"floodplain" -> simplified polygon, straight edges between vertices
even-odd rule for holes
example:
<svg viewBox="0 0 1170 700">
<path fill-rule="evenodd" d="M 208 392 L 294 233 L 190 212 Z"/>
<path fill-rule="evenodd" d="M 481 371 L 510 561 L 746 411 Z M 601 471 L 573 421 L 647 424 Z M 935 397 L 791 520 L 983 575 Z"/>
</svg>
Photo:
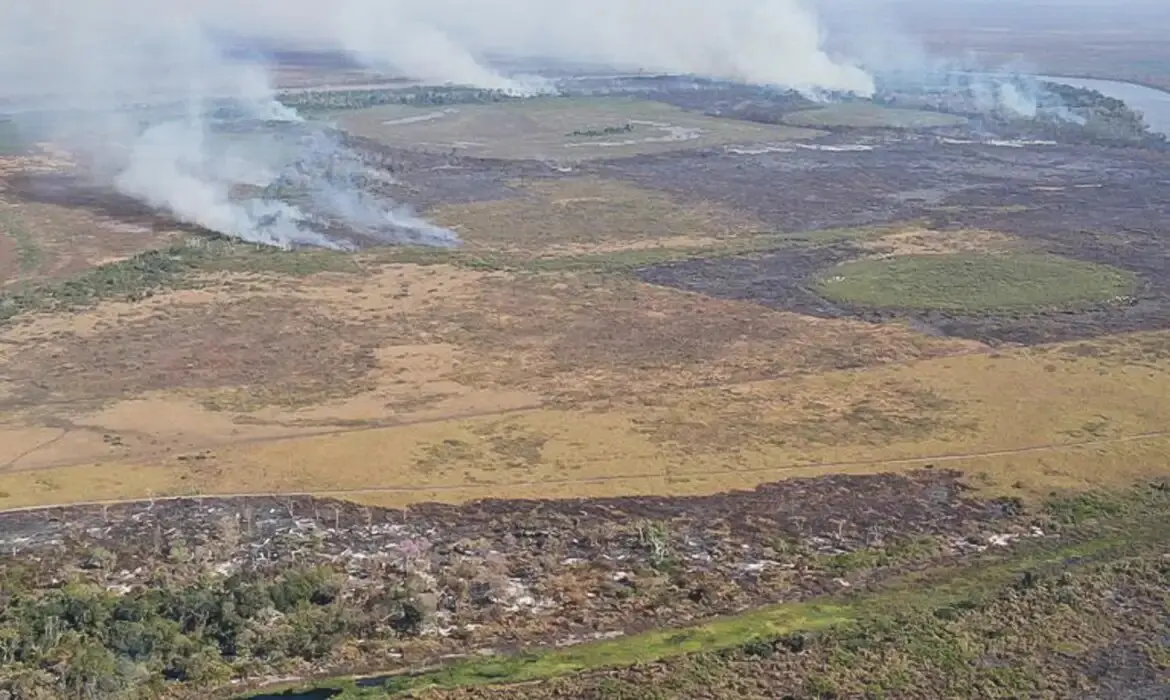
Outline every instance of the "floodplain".
<svg viewBox="0 0 1170 700">
<path fill-rule="evenodd" d="M 225 239 L 140 211 L 115 196 L 76 189 L 69 162 L 22 154 L 0 156 L 0 273 L 0 534 L 21 616 L 0 620 L 19 633 L 67 598 L 110 613 L 130 601 L 162 651 L 126 651 L 119 626 L 74 629 L 93 654 L 133 660 L 117 686 L 168 697 L 220 696 L 333 674 L 376 675 L 381 681 L 344 693 L 441 697 L 633 697 L 657 673 L 685 697 L 707 678 L 748 698 L 786 687 L 797 697 L 850 697 L 877 688 L 900 697 L 1000 692 L 1056 697 L 1072 688 L 1145 687 L 1165 669 L 1165 607 L 1154 604 L 1163 581 L 1170 402 L 1170 265 L 1159 176 L 1170 164 L 1164 147 L 991 138 L 935 112 L 897 124 L 822 122 L 823 131 L 716 116 L 655 101 L 573 97 L 434 107 L 379 105 L 327 116 L 394 173 L 384 191 L 462 238 L 456 249 L 370 246 L 358 251 L 280 250 Z M 73 677 L 40 674 L 41 651 L 23 647 L 1 677 L 56 692 Z M 144 595 L 155 574 L 211 605 L 195 625 L 180 603 Z M 974 650 L 978 635 L 1058 614 L 1064 642 L 1032 629 Z M 1018 656 L 1025 647 L 1048 650 L 1020 672 L 953 674 L 960 665 Z M 864 650 L 896 627 L 903 652 Z M 1120 680 L 1092 669 L 1129 660 L 1135 673 Z M 1130 594 L 1135 608 L 1101 602 L 1104 589 Z M 172 652 L 195 650 L 203 666 L 176 667 Z M 1065 613 L 1068 600 L 1094 601 L 1084 618 Z M 987 564 L 988 579 L 966 588 L 955 583 Z M 945 651 L 928 654 L 925 639 L 946 639 Z M 77 588 L 41 585 L 66 575 Z"/>
</svg>

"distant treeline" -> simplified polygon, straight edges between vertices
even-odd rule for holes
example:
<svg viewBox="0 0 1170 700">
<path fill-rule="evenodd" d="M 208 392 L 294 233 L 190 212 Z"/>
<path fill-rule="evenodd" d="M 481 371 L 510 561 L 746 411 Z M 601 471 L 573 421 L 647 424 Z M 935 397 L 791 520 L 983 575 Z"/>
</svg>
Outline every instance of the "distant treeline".
<svg viewBox="0 0 1170 700">
<path fill-rule="evenodd" d="M 1125 145 L 1164 145 L 1167 139 L 1162 135 L 1151 131 L 1140 113 L 1121 100 L 1107 96 L 1095 90 L 1044 81 L 1037 97 L 1037 114 L 1033 118 L 1005 113 L 979 114 L 978 118 L 986 128 L 1002 135 L 1046 138 L 1068 143 L 1080 142 Z"/>
<path fill-rule="evenodd" d="M 337 91 L 310 91 L 280 94 L 279 99 L 281 103 L 300 112 L 305 113 L 360 109 L 384 105 L 410 105 L 431 106 L 461 104 L 484 104 L 521 99 L 510 93 L 500 90 L 460 87 L 417 86 L 405 88 L 383 89 L 361 89 Z"/>
</svg>

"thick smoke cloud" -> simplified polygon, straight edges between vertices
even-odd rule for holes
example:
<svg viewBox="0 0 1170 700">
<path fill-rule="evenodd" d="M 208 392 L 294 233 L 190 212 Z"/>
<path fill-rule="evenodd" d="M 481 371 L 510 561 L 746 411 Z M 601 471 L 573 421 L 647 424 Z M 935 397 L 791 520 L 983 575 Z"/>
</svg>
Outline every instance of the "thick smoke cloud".
<svg viewBox="0 0 1170 700">
<path fill-rule="evenodd" d="M 487 87 L 525 87 L 525 83 L 485 67 L 483 56 L 547 59 L 671 73 L 691 73 L 746 82 L 869 93 L 874 85 L 869 76 L 845 59 L 832 57 L 822 50 L 822 30 L 815 13 L 799 0 L 571 0 L 563 3 L 546 0 L 335 0 L 325 9 L 310 0 L 263 0 L 232 11 L 224 0 L 214 0 L 226 6 L 221 21 L 254 28 L 268 36 L 278 36 L 351 51 L 373 63 L 423 79 L 471 84 Z"/>
<path fill-rule="evenodd" d="M 455 236 L 357 188 L 368 179 L 359 158 L 322 130 L 292 140 L 266 137 L 246 143 L 224 136 L 211 115 L 228 102 L 239 120 L 295 123 L 300 118 L 274 101 L 266 69 L 229 59 L 217 36 L 253 37 L 305 47 L 347 51 L 372 67 L 422 80 L 528 92 L 542 88 L 541 80 L 502 72 L 488 57 L 601 64 L 614 68 L 700 74 L 755 83 L 780 84 L 811 91 L 826 89 L 871 94 L 874 81 L 861 69 L 822 50 L 822 34 L 816 16 L 796 0 L 585 0 L 564 3 L 541 0 L 310 0 L 41 0 L 5 3 L 0 12 L 0 97 L 9 107 L 52 108 L 51 135 L 89 163 L 103 183 L 178 218 L 245 239 L 277 244 L 337 245 L 324 229 L 339 220 L 377 238 L 449 245 Z M 272 197 L 295 189 L 297 197 Z"/>
</svg>

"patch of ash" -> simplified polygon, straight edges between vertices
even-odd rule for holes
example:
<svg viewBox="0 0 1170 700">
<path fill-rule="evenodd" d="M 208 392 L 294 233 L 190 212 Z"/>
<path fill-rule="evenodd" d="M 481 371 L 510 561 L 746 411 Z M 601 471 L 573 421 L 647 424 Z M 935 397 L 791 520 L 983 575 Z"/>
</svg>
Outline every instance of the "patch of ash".
<svg viewBox="0 0 1170 700">
<path fill-rule="evenodd" d="M 437 111 L 424 114 L 405 117 L 383 121 L 382 125 L 388 126 L 405 125 L 432 121 L 446 117 L 458 113 L 459 110 L 454 108 L 447 108 Z"/>
<path fill-rule="evenodd" d="M 1016 148 L 1025 148 L 1037 146 L 1054 146 L 1058 145 L 1058 141 L 1048 140 L 1026 139 L 985 139 L 979 140 L 950 138 L 944 137 L 939 139 L 939 143 L 950 145 L 981 145 Z"/>
<path fill-rule="evenodd" d="M 794 143 L 793 146 L 797 148 L 809 150 L 831 152 L 851 153 L 872 151 L 875 147 L 871 145 L 861 144 L 810 144 Z"/>
<path fill-rule="evenodd" d="M 795 149 L 790 146 L 774 144 L 761 144 L 754 146 L 728 146 L 724 147 L 725 152 L 738 155 L 760 155 L 774 153 L 792 153 Z"/>
</svg>

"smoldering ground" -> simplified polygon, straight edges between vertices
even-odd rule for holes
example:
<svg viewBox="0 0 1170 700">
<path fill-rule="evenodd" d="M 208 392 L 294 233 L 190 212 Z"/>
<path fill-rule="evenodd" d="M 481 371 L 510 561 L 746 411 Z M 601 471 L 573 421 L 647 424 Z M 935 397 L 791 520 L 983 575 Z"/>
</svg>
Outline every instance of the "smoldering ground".
<svg viewBox="0 0 1170 700">
<path fill-rule="evenodd" d="M 334 133 L 322 126 L 303 122 L 299 116 L 273 99 L 264 67 L 229 61 L 207 37 L 200 16 L 180 9 L 165 16 L 156 11 L 136 16 L 127 2 L 111 1 L 67 9 L 54 2 L 39 10 L 5 8 L 3 32 L 10 59 L 0 74 L 0 87 L 9 104 L 40 111 L 24 119 L 35 124 L 40 136 L 69 151 L 84 168 L 85 186 L 108 188 L 186 223 L 250 241 L 280 246 L 310 245 L 337 248 L 353 248 L 356 241 L 450 246 L 459 243 L 454 234 L 424 221 L 380 193 L 378 175 Z"/>
<path fill-rule="evenodd" d="M 451 247 L 459 242 L 453 233 L 424 221 L 384 194 L 387 176 L 367 164 L 361 153 L 346 146 L 340 136 L 325 126 L 292 119 L 271 119 L 247 103 L 237 103 L 247 114 L 226 122 L 209 117 L 202 102 L 191 105 L 191 114 L 175 118 L 149 117 L 118 141 L 111 138 L 114 128 L 108 120 L 96 130 L 58 124 L 54 139 L 86 160 L 85 181 L 91 189 L 105 186 L 178 220 L 249 241 L 284 247 L 305 245 L 341 249 L 374 243 L 403 243 Z M 94 119 L 109 119 L 110 113 L 97 113 Z"/>
</svg>

